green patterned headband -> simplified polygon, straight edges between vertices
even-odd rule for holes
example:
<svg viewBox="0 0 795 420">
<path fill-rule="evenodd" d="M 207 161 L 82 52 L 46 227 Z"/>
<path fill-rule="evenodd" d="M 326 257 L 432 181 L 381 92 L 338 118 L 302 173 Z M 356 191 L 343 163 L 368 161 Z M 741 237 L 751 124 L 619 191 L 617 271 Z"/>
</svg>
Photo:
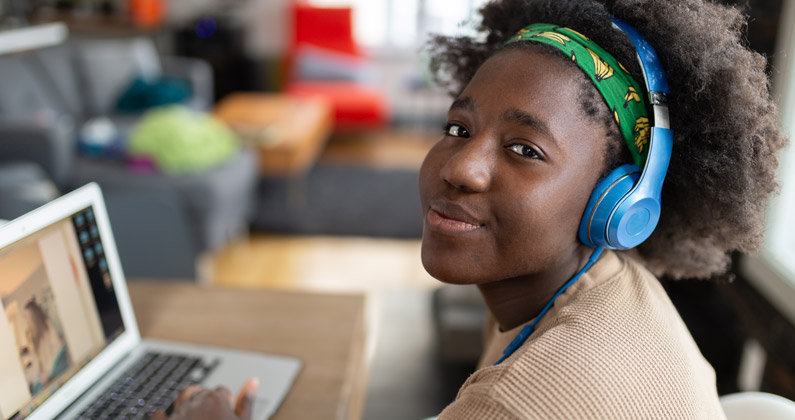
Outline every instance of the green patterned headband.
<svg viewBox="0 0 795 420">
<path fill-rule="evenodd" d="M 633 158 L 635 164 L 642 168 L 647 156 L 650 133 L 650 126 L 647 113 L 645 95 L 640 95 L 643 91 L 640 86 L 623 66 L 611 55 L 588 38 L 571 29 L 560 27 L 552 24 L 536 23 L 525 27 L 509 40 L 505 45 L 520 41 L 538 42 L 556 47 L 570 57 L 591 79 L 611 110 Z"/>
</svg>

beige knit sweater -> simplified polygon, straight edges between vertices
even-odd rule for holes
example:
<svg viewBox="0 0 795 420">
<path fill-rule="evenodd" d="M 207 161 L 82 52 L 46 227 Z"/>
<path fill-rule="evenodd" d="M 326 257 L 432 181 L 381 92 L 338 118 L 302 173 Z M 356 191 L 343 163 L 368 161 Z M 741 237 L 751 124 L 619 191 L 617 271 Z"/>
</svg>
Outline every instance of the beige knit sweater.
<svg viewBox="0 0 795 420">
<path fill-rule="evenodd" d="M 492 366 L 522 327 L 502 333 L 493 319 L 489 320 L 486 331 L 486 346 L 479 368 L 463 385 L 456 400 L 444 410 L 438 419 L 725 419 L 718 400 L 714 371 L 702 356 L 680 317 L 656 278 L 634 261 L 606 250 L 601 257 L 578 281 L 559 297 L 526 343 L 500 365 Z"/>
</svg>

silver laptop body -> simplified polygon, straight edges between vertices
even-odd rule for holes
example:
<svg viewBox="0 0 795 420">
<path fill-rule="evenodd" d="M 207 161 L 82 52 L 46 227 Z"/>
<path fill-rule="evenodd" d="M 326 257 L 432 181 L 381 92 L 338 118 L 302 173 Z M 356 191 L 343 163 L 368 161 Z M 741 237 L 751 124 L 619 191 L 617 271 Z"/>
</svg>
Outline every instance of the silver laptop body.
<svg viewBox="0 0 795 420">
<path fill-rule="evenodd" d="M 187 372 L 183 381 L 194 380 L 206 387 L 224 386 L 235 393 L 248 377 L 260 378 L 260 386 L 255 402 L 253 419 L 267 419 L 274 413 L 290 388 L 301 366 L 296 358 L 269 355 L 160 340 L 141 339 L 100 190 L 93 182 L 0 227 L 0 384 L 0 420 L 71 418 L 88 417 L 98 397 L 119 396 L 108 392 L 109 386 L 129 380 L 124 373 L 132 367 L 146 365 L 152 375 L 179 368 Z M 172 401 L 162 396 L 161 389 L 158 401 L 141 399 L 114 418 L 148 418 L 152 409 L 168 407 Z"/>
</svg>

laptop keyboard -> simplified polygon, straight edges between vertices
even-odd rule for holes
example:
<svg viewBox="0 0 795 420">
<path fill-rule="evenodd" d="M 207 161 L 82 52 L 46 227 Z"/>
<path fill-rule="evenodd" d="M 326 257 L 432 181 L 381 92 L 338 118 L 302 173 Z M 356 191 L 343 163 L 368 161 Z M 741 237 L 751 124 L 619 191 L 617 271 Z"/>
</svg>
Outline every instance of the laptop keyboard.
<svg viewBox="0 0 795 420">
<path fill-rule="evenodd" d="M 126 371 L 96 400 L 78 416 L 78 420 L 127 419 L 148 419 L 152 412 L 158 409 L 165 411 L 170 407 L 180 390 L 186 386 L 202 381 L 216 365 L 217 361 L 209 362 L 197 357 L 154 352 L 147 352 L 143 357 Z"/>
</svg>

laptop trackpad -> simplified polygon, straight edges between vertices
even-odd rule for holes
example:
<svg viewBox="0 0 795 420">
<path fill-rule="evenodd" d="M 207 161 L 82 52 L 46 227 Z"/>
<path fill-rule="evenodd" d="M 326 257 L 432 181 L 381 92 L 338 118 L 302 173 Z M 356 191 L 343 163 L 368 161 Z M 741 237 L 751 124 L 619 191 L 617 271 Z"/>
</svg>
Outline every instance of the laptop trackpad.
<svg viewBox="0 0 795 420">
<path fill-rule="evenodd" d="M 251 373 L 235 369 L 216 369 L 200 384 L 210 390 L 220 386 L 227 388 L 236 398 L 239 391 L 245 381 L 251 377 Z M 262 395 L 262 391 L 260 391 L 254 400 L 254 404 L 252 412 L 252 420 L 264 419 L 267 415 L 270 401 Z"/>
<path fill-rule="evenodd" d="M 276 410 L 286 395 L 301 366 L 300 361 L 294 358 L 247 352 L 243 351 L 202 346 L 158 340 L 146 339 L 148 347 L 165 351 L 175 351 L 187 354 L 199 355 L 203 360 L 201 365 L 209 369 L 204 378 L 199 383 L 210 390 L 222 385 L 236 396 L 248 378 L 257 377 L 261 382 L 257 393 L 252 420 L 262 420 L 272 415 Z M 201 376 L 199 371 L 197 376 Z"/>
</svg>

